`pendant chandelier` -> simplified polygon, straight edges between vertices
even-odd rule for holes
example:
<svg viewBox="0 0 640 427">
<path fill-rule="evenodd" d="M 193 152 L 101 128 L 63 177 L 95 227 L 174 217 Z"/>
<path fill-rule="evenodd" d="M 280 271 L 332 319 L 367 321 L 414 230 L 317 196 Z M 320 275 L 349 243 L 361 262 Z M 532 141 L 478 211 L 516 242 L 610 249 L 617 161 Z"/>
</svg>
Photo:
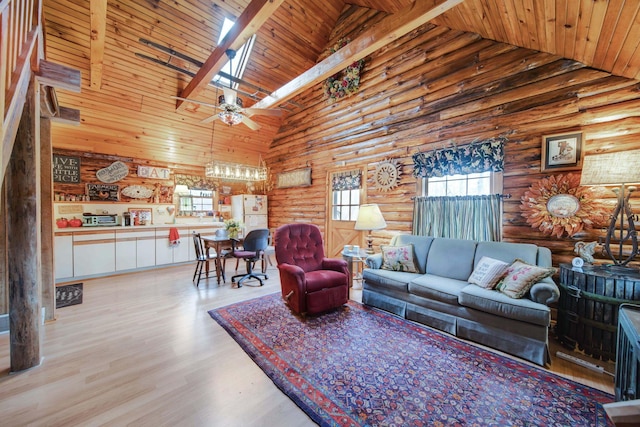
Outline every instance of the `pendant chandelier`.
<svg viewBox="0 0 640 427">
<path fill-rule="evenodd" d="M 224 180 L 241 181 L 254 182 L 267 180 L 267 168 L 263 166 L 256 166 L 212 160 L 211 162 L 206 165 L 205 173 L 206 177 L 217 178 Z"/>
</svg>

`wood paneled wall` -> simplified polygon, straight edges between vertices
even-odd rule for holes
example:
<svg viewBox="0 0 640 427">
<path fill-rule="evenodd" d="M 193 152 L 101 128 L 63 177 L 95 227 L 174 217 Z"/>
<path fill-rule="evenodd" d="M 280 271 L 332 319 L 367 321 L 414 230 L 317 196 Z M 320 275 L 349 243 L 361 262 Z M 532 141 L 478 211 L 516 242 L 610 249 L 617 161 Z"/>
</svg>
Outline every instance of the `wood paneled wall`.
<svg viewBox="0 0 640 427">
<path fill-rule="evenodd" d="M 54 194 L 59 194 L 79 196 L 86 194 L 86 184 L 103 184 L 97 177 L 96 172 L 111 165 L 116 161 L 123 162 L 129 169 L 128 175 L 123 179 L 112 184 L 119 186 L 119 191 L 128 186 L 141 186 L 153 190 L 158 187 L 159 203 L 174 203 L 173 197 L 175 182 L 175 175 L 180 174 L 204 177 L 204 168 L 193 167 L 188 165 L 177 167 L 144 159 L 96 154 L 70 150 L 53 149 L 55 154 L 80 158 L 80 183 L 68 183 L 54 182 L 53 187 Z M 138 166 L 162 168 L 170 169 L 170 177 L 165 179 L 144 178 L 137 175 Z M 247 192 L 247 185 L 241 182 L 217 180 L 219 186 L 229 186 L 232 190 L 232 194 L 241 194 Z M 154 203 L 153 197 L 146 199 L 134 199 L 120 194 L 120 202 L 137 203 Z"/>
<path fill-rule="evenodd" d="M 367 58 L 359 93 L 330 105 L 325 99 L 320 86 L 308 90 L 297 99 L 307 108 L 288 117 L 273 143 L 266 161 L 274 173 L 292 170 L 308 165 L 312 167 L 312 187 L 273 189 L 270 194 L 270 227 L 294 221 L 310 222 L 324 228 L 326 222 L 327 176 L 329 171 L 347 166 L 365 165 L 367 170 L 366 202 L 379 204 L 388 224 L 387 229 L 374 233 L 374 245 L 385 243 L 395 234 L 411 232 L 413 205 L 411 198 L 417 194 L 416 179 L 412 177 L 414 153 L 469 143 L 477 139 L 504 136 L 508 138 L 505 151 L 504 193 L 512 196 L 504 202 L 503 240 L 534 243 L 551 248 L 555 264 L 572 259 L 575 240 L 593 241 L 602 231 L 598 230 L 568 238 L 549 237 L 531 228 L 521 215 L 520 200 L 531 185 L 549 174 L 540 170 L 542 136 L 576 130 L 584 132 L 586 154 L 639 148 L 640 118 L 640 85 L 638 81 L 617 77 L 553 55 L 481 39 L 478 35 L 451 30 L 440 26 L 426 25 Z M 346 9 L 335 30 L 329 47 L 340 37 L 357 35 L 357 31 L 383 16 L 373 11 Z M 401 184 L 389 192 L 379 192 L 371 180 L 376 164 L 386 158 L 398 159 L 402 166 Z M 614 198 L 602 200 L 613 208 Z M 640 209 L 637 199 L 632 199 L 636 212 Z"/>
</svg>

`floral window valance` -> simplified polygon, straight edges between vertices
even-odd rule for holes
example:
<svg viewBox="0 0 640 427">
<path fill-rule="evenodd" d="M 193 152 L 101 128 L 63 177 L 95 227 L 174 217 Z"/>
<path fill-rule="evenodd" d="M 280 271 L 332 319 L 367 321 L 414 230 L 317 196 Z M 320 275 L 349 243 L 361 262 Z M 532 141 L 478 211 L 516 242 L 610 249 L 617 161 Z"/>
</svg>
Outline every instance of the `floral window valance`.
<svg viewBox="0 0 640 427">
<path fill-rule="evenodd" d="M 500 172 L 504 170 L 504 144 L 507 139 L 503 137 L 498 137 L 472 143 L 464 146 L 437 150 L 428 153 L 420 152 L 413 155 L 414 165 L 413 176 L 419 178 L 440 177 L 450 175 L 477 173 L 489 171 Z"/>
<path fill-rule="evenodd" d="M 347 190 L 352 190 L 361 188 L 362 175 L 362 171 L 358 170 L 354 170 L 352 171 L 335 173 L 332 177 L 332 188 L 334 191 Z"/>
<path fill-rule="evenodd" d="M 211 179 L 205 177 L 199 176 L 176 174 L 175 177 L 175 185 L 186 185 L 190 189 L 217 191 L 217 183 Z"/>
</svg>

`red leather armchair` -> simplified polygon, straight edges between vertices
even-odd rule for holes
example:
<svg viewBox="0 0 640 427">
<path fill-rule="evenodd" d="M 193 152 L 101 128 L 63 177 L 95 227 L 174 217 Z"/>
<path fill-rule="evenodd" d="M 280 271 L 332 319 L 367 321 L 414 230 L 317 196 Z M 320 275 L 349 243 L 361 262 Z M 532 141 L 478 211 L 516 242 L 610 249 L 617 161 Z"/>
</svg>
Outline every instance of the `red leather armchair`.
<svg viewBox="0 0 640 427">
<path fill-rule="evenodd" d="M 300 314 L 314 314 L 338 307 L 347 302 L 349 285 L 347 263 L 342 259 L 331 259 L 325 257 L 322 236 L 318 227 L 312 224 L 288 224 L 278 228 L 275 233 L 275 253 L 281 280 L 282 297 L 293 311 Z"/>
</svg>

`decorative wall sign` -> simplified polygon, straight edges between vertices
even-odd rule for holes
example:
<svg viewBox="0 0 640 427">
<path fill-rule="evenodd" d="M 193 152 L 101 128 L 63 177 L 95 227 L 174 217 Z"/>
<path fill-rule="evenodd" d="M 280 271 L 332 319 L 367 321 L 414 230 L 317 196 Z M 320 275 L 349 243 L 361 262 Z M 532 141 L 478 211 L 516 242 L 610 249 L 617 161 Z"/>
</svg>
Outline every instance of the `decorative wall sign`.
<svg viewBox="0 0 640 427">
<path fill-rule="evenodd" d="M 560 134 L 544 136 L 541 149 L 541 171 L 550 171 L 579 170 L 582 166 L 582 132 L 573 132 L 575 133 Z"/>
<path fill-rule="evenodd" d="M 83 297 L 83 283 L 72 284 L 59 286 L 56 287 L 56 309 L 74 305 L 81 304 Z"/>
<path fill-rule="evenodd" d="M 89 201 L 119 201 L 119 185 L 99 184 L 86 184 L 86 193 L 89 197 Z"/>
<path fill-rule="evenodd" d="M 96 172 L 96 177 L 102 182 L 107 183 L 111 183 L 116 182 L 124 178 L 128 175 L 129 170 L 127 165 L 120 161 L 116 161 L 109 166 L 105 168 L 101 169 Z"/>
<path fill-rule="evenodd" d="M 152 197 L 154 194 L 154 190 L 150 188 L 144 186 L 136 185 L 132 185 L 134 186 L 129 186 L 122 189 L 122 195 L 132 198 L 139 199 L 146 199 Z"/>
<path fill-rule="evenodd" d="M 140 177 L 155 179 L 170 179 L 170 169 L 166 168 L 155 167 L 147 166 L 138 166 L 137 171 L 137 175 Z"/>
<path fill-rule="evenodd" d="M 374 179 L 376 187 L 379 191 L 388 191 L 397 186 L 399 181 L 399 177 L 401 173 L 401 169 L 398 164 L 398 160 L 386 159 L 376 165 Z"/>
<path fill-rule="evenodd" d="M 73 156 L 66 156 L 55 154 L 53 154 L 53 182 L 72 183 L 80 183 L 80 158 Z"/>
<path fill-rule="evenodd" d="M 279 173 L 277 177 L 277 188 L 285 188 L 301 186 L 307 186 L 311 185 L 311 168 L 306 168 L 287 172 Z"/>
</svg>

